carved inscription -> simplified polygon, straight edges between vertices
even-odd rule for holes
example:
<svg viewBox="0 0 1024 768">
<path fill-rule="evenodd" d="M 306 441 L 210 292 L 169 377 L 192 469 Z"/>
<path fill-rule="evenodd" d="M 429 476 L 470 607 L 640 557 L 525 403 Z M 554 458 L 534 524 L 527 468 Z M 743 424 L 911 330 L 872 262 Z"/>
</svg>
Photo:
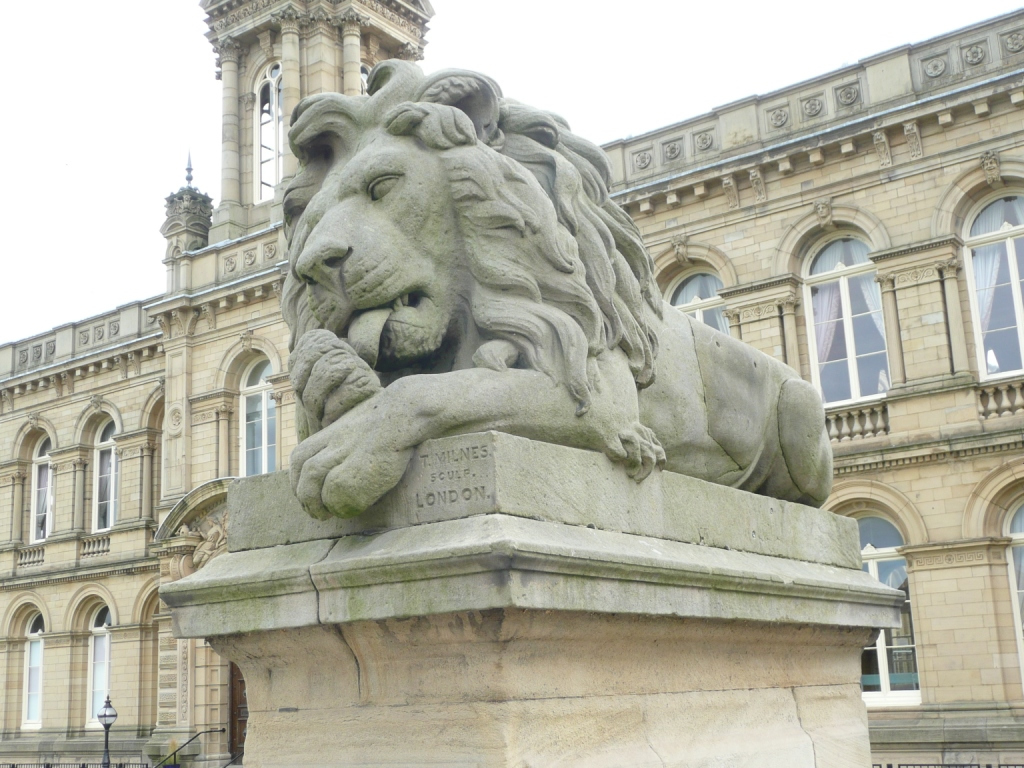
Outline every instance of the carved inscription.
<svg viewBox="0 0 1024 768">
<path fill-rule="evenodd" d="M 482 442 L 462 446 L 421 451 L 418 459 L 421 479 L 413 493 L 413 501 L 417 510 L 446 507 L 455 504 L 475 501 L 484 502 L 490 495 L 487 485 L 483 479 L 480 464 L 491 456 L 491 445 Z"/>
</svg>

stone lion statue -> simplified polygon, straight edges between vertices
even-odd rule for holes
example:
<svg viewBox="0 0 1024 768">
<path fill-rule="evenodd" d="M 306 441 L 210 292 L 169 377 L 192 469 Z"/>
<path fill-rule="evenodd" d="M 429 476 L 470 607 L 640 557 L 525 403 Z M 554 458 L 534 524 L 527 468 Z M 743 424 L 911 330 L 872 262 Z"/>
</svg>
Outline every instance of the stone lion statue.
<svg viewBox="0 0 1024 768">
<path fill-rule="evenodd" d="M 356 516 L 399 482 L 416 446 L 427 439 L 491 429 L 605 454 L 640 482 L 657 467 L 774 497 L 820 505 L 831 490 L 831 453 L 819 396 L 792 369 L 664 304 L 653 276 L 653 263 L 633 222 L 608 196 L 609 165 L 600 148 L 574 135 L 560 117 L 505 98 L 493 80 L 469 71 L 443 71 L 427 77 L 412 63 L 390 60 L 371 72 L 367 96 L 318 95 L 302 100 L 293 114 L 290 141 L 301 167 L 283 197 L 290 266 L 281 301 L 292 334 L 290 365 L 300 442 L 291 459 L 293 489 L 310 515 Z"/>
</svg>

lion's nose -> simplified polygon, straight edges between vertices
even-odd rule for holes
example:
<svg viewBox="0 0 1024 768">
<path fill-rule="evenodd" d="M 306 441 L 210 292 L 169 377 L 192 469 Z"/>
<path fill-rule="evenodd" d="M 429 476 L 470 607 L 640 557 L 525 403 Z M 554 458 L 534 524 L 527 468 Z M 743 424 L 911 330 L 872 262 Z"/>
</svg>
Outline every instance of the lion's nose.
<svg viewBox="0 0 1024 768">
<path fill-rule="evenodd" d="M 296 263 L 295 268 L 297 276 L 309 285 L 319 284 L 332 287 L 340 282 L 340 270 L 344 262 L 351 253 L 352 248 L 347 248 L 327 244 L 320 246 L 306 246 Z"/>
</svg>

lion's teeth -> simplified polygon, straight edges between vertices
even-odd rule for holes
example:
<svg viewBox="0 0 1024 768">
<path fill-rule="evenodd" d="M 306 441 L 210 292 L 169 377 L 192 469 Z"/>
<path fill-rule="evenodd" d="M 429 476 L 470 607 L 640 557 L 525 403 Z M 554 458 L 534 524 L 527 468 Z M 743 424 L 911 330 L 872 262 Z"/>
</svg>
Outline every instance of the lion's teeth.
<svg viewBox="0 0 1024 768">
<path fill-rule="evenodd" d="M 402 299 L 396 299 L 392 305 L 392 311 L 398 311 L 403 306 Z"/>
<path fill-rule="evenodd" d="M 402 296 L 400 300 L 403 306 L 408 306 L 410 305 L 410 296 L 407 294 Z"/>
</svg>

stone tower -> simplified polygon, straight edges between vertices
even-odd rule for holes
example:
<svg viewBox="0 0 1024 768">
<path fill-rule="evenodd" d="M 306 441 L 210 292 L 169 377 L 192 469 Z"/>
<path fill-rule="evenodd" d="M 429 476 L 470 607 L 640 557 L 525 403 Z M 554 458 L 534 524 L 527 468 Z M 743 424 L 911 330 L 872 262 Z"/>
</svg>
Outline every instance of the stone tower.
<svg viewBox="0 0 1024 768">
<path fill-rule="evenodd" d="M 218 57 L 218 77 L 223 83 L 222 120 L 222 198 L 214 212 L 210 243 L 232 240 L 282 221 L 279 191 L 297 168 L 286 141 L 289 115 L 303 97 L 333 90 L 358 95 L 372 66 L 389 58 L 421 59 L 427 25 L 434 12 L 427 0 L 205 0 L 200 4 L 208 14 L 208 36 Z"/>
</svg>

